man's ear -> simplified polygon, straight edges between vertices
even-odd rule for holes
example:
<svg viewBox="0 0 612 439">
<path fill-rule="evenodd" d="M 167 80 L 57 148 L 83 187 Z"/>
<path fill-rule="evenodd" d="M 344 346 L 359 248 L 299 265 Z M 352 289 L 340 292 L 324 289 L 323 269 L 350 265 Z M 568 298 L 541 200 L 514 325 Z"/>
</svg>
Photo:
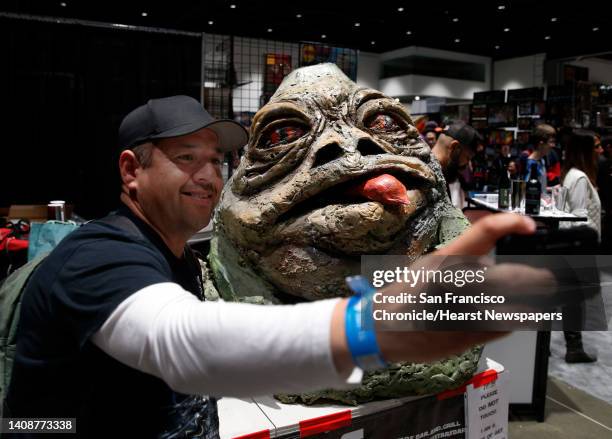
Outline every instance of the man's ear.
<svg viewBox="0 0 612 439">
<path fill-rule="evenodd" d="M 459 141 L 453 139 L 450 143 L 448 149 L 449 147 L 450 155 L 453 156 L 459 154 L 461 150 L 461 145 Z"/>
<path fill-rule="evenodd" d="M 136 189 L 136 182 L 137 172 L 141 167 L 139 162 L 136 156 L 132 150 L 126 150 L 121 153 L 119 159 L 119 167 L 121 179 L 122 183 L 129 189 Z"/>
</svg>

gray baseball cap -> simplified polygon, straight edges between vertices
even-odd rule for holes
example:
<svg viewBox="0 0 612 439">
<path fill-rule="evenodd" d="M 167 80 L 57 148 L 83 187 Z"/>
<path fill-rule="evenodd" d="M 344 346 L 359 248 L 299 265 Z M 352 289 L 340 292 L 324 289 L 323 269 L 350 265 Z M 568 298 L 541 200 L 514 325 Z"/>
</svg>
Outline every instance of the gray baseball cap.
<svg viewBox="0 0 612 439">
<path fill-rule="evenodd" d="M 152 140 L 182 136 L 189 134 L 204 128 L 208 128 L 212 130 L 218 135 L 219 145 L 222 151 L 227 152 L 238 149 L 248 143 L 248 132 L 241 124 L 229 119 L 216 119 L 211 116 L 198 101 L 191 97 L 182 95 L 152 99 L 145 104 L 135 109 L 125 116 L 119 128 L 119 145 L 121 149 L 129 149 Z"/>
</svg>

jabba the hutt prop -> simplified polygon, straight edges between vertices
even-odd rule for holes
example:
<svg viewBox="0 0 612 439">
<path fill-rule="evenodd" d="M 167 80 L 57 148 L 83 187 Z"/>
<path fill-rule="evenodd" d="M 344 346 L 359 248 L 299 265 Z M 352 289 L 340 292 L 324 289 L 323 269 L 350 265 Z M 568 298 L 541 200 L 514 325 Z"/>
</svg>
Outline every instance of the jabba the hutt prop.
<svg viewBox="0 0 612 439">
<path fill-rule="evenodd" d="M 223 300 L 280 304 L 350 295 L 344 277 L 360 273 L 360 254 L 404 254 L 414 258 L 453 239 L 467 227 L 467 220 L 450 204 L 441 170 L 429 147 L 420 137 L 408 113 L 400 103 L 375 90 L 359 87 L 331 63 L 296 69 L 286 77 L 268 104 L 261 108 L 253 120 L 250 142 L 238 169 L 224 189 L 215 218 L 214 236 L 209 257 L 216 287 Z M 437 392 L 460 385 L 474 373 L 481 351 L 476 348 L 462 355 L 432 364 L 394 364 L 390 368 L 365 375 L 361 388 L 351 391 L 326 390 L 310 394 L 279 397 L 285 401 L 313 402 L 323 398 L 354 404 L 376 399 Z"/>
</svg>

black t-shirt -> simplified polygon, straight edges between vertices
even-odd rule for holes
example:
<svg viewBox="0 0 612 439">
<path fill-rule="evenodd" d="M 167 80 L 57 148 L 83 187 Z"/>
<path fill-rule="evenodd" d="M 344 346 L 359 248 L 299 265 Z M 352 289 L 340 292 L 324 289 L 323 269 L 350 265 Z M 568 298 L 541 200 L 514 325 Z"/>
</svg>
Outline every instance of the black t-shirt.
<svg viewBox="0 0 612 439">
<path fill-rule="evenodd" d="M 201 397 L 180 395 L 174 392 L 160 379 L 127 366 L 115 360 L 90 342 L 90 336 L 97 331 L 119 304 L 132 294 L 150 285 L 163 282 L 175 282 L 202 299 L 202 289 L 195 260 L 189 257 L 176 258 L 154 231 L 125 207 L 116 213 L 124 217 L 120 223 L 102 220 L 88 223 L 64 239 L 34 273 L 24 292 L 18 329 L 17 349 L 11 382 L 7 396 L 8 416 L 15 418 L 76 418 L 77 433 L 83 437 L 124 437 L 130 433 L 135 437 L 193 437 L 175 433 L 182 429 L 186 433 L 204 424 L 207 431 L 202 437 L 216 437 L 217 425 L 216 401 Z"/>
</svg>

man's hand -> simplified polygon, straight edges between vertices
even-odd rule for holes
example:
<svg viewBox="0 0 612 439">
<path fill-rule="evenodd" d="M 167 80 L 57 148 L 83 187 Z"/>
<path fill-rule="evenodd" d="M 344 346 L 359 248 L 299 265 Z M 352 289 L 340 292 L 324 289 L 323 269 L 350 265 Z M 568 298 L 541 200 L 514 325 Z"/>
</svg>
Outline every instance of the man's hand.
<svg viewBox="0 0 612 439">
<path fill-rule="evenodd" d="M 437 360 L 453 354 L 461 353 L 471 346 L 488 342 L 506 335 L 506 332 L 447 332 L 443 331 L 417 332 L 410 331 L 396 332 L 377 331 L 377 337 L 378 343 L 384 358 L 391 362 L 405 361 L 416 362 L 424 362 Z M 536 224 L 531 218 L 514 214 L 497 214 L 487 216 L 478 221 L 469 229 L 448 245 L 432 254 L 437 256 L 458 255 L 485 255 L 495 246 L 497 239 L 510 234 L 530 234 L 535 232 Z M 332 320 L 331 342 L 335 365 L 340 373 L 348 375 L 353 365 L 346 341 L 345 330 L 345 312 L 348 300 L 342 300 L 336 307 Z"/>
<path fill-rule="evenodd" d="M 483 217 L 451 243 L 432 254 L 439 255 L 485 255 L 493 248 L 498 240 L 504 236 L 511 234 L 533 234 L 536 230 L 536 223 L 529 217 L 511 213 L 506 213 L 502 214 L 494 214 Z"/>
</svg>

